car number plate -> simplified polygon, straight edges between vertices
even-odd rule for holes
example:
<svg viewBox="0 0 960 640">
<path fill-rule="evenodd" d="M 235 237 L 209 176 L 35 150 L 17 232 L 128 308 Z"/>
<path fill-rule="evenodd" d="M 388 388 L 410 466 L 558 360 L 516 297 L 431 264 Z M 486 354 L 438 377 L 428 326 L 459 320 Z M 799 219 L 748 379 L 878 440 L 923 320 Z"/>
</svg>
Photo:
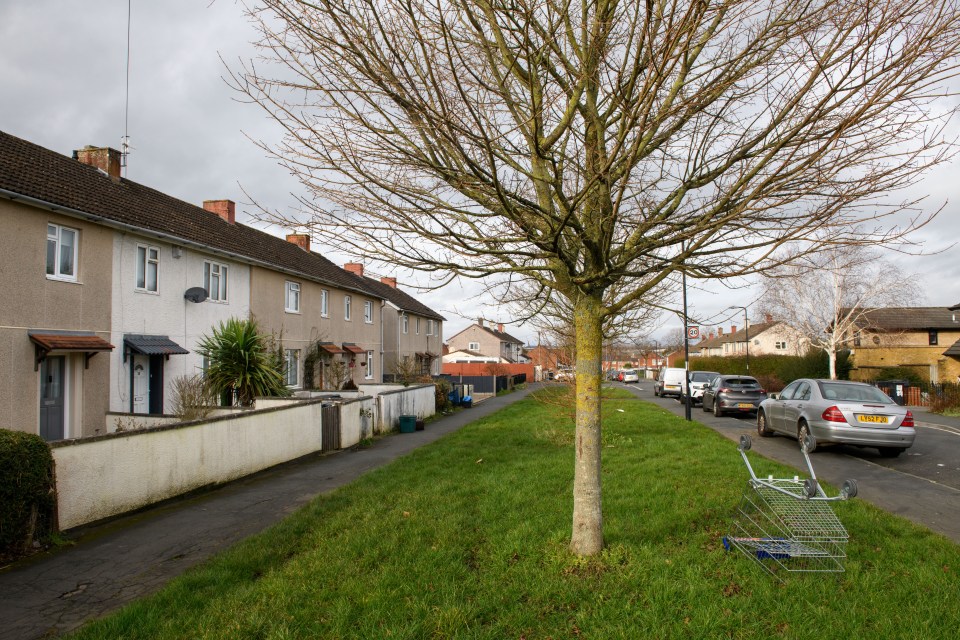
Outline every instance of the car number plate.
<svg viewBox="0 0 960 640">
<path fill-rule="evenodd" d="M 678 389 L 681 387 L 678 385 L 668 385 L 670 384 L 664 386 L 669 389 Z"/>
<path fill-rule="evenodd" d="M 738 403 L 738 408 L 745 409 L 749 409 L 754 407 L 754 405 L 750 403 Z"/>
<path fill-rule="evenodd" d="M 857 417 L 859 422 L 865 423 L 884 424 L 888 424 L 890 419 L 886 416 L 868 415 L 858 415 Z"/>
</svg>

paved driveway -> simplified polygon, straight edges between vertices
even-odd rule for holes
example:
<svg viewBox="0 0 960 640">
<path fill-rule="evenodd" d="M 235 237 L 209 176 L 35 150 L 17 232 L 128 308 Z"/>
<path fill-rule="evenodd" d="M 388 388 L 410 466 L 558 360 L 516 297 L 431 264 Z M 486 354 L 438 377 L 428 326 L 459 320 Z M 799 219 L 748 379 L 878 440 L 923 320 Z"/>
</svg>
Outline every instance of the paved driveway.
<svg viewBox="0 0 960 640">
<path fill-rule="evenodd" d="M 811 455 L 816 475 L 838 488 L 848 478 L 856 479 L 859 488 L 858 498 L 932 529 L 960 544 L 960 420 L 946 418 L 914 409 L 918 432 L 915 444 L 897 459 L 882 459 L 876 449 L 845 446 L 822 447 Z M 718 418 L 696 406 L 692 408 L 691 418 L 708 426 L 737 443 L 742 434 L 753 435 L 753 450 L 765 456 L 792 466 L 806 474 L 806 467 L 796 441 L 785 437 L 761 438 L 757 436 L 755 418 L 727 416 Z M 684 407 L 674 399 L 654 397 L 652 380 L 642 380 L 640 384 L 622 385 L 641 398 L 663 407 L 680 416 L 684 416 Z"/>
</svg>

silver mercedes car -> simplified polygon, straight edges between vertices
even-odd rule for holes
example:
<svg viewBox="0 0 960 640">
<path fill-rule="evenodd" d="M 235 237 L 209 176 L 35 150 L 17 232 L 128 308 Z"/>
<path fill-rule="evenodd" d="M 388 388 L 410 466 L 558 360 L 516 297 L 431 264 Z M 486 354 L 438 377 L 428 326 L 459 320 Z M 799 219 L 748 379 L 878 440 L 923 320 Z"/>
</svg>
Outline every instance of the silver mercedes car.
<svg viewBox="0 0 960 640">
<path fill-rule="evenodd" d="M 760 404 L 757 416 L 757 430 L 760 436 L 770 436 L 778 433 L 798 438 L 802 443 L 807 434 L 811 435 L 813 448 L 820 444 L 831 443 L 876 447 L 884 457 L 896 457 L 913 445 L 916 435 L 913 415 L 909 410 L 897 404 L 876 387 L 864 383 L 832 380 L 798 379 Z"/>
</svg>

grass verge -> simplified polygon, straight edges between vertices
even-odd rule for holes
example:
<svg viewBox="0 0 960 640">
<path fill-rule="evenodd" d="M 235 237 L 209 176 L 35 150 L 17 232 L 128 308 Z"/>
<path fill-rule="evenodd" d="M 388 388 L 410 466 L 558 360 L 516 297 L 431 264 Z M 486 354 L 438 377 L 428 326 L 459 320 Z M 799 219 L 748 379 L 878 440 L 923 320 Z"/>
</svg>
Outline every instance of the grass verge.
<svg viewBox="0 0 960 640">
<path fill-rule="evenodd" d="M 323 497 L 261 535 L 251 538 L 171 583 L 166 589 L 78 632 L 76 638 L 765 638 L 954 638 L 960 623 L 957 602 L 960 547 L 940 536 L 856 500 L 834 506 L 850 534 L 845 574 L 791 574 L 778 583 L 741 554 L 725 552 L 721 543 L 745 486 L 746 472 L 733 444 L 709 429 L 632 398 L 616 397 L 604 401 L 604 507 L 607 548 L 601 556 L 583 560 L 568 553 L 573 463 L 573 427 L 567 409 L 526 399 Z M 793 475 L 795 471 L 751 455 L 758 474 Z"/>
</svg>

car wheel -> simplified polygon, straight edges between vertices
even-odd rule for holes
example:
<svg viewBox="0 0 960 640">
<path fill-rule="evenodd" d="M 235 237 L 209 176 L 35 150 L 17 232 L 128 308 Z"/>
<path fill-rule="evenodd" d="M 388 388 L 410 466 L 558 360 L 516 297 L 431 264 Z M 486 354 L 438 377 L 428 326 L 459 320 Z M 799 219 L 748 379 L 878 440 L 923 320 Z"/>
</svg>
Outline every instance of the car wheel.
<svg viewBox="0 0 960 640">
<path fill-rule="evenodd" d="M 757 414 L 757 431 L 759 436 L 764 437 L 769 437 L 774 435 L 772 430 L 768 427 L 765 412 L 761 410 Z"/>
<path fill-rule="evenodd" d="M 808 424 L 804 421 L 800 421 L 798 429 L 798 441 L 802 449 L 804 443 L 811 435 Z M 816 448 L 816 441 L 811 437 L 809 438 L 811 445 L 807 452 L 808 453 L 812 453 Z"/>
<path fill-rule="evenodd" d="M 881 456 L 887 458 L 896 458 L 906 449 L 898 447 L 880 447 L 879 450 Z"/>
<path fill-rule="evenodd" d="M 720 404 L 716 398 L 714 398 L 713 403 L 713 412 L 715 417 L 723 417 L 723 411 L 720 406 Z"/>
</svg>

